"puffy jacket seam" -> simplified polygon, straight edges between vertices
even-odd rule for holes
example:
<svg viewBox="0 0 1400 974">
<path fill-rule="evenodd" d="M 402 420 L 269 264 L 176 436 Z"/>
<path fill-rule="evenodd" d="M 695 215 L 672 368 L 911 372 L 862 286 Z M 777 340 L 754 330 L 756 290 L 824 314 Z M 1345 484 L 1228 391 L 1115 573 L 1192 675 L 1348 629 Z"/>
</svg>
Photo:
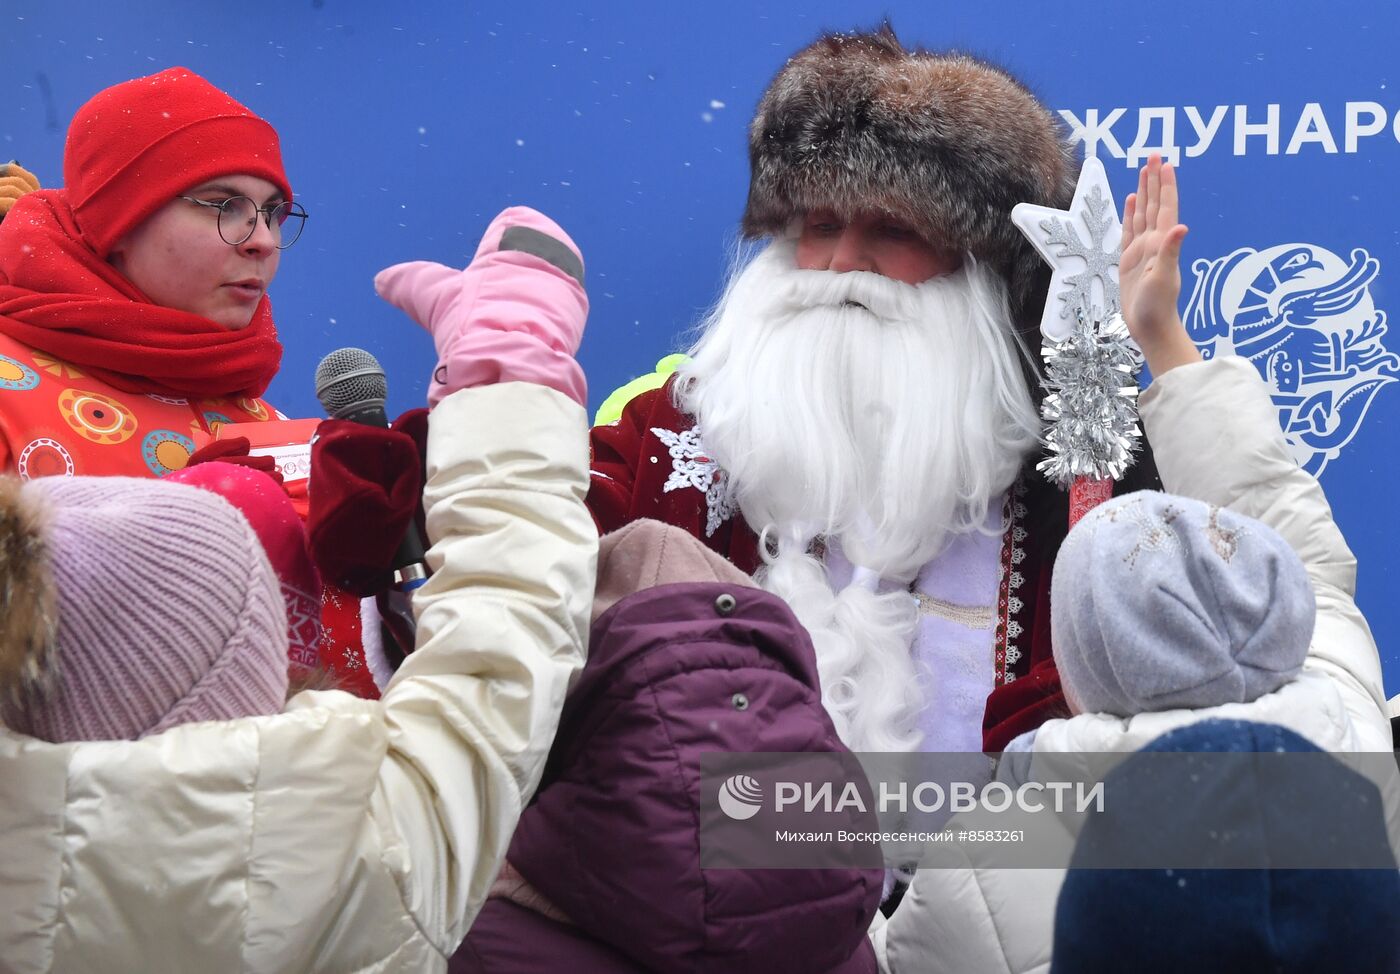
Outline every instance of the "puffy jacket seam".
<svg viewBox="0 0 1400 974">
<path fill-rule="evenodd" d="M 243 971 L 252 973 L 248 952 L 250 946 L 249 935 L 249 927 L 253 891 L 252 886 L 253 873 L 255 866 L 254 847 L 259 818 L 259 802 L 261 775 L 264 762 L 264 733 L 258 728 L 257 735 L 257 762 L 252 783 L 251 800 L 251 810 L 247 840 L 246 865 L 244 872 L 244 904 L 242 910 L 240 959 Z"/>
<path fill-rule="evenodd" d="M 405 894 L 403 883 L 396 877 L 392 885 L 398 898 L 398 903 L 404 916 L 408 917 L 420 937 L 440 956 L 447 960 L 448 956 L 443 954 L 433 939 L 429 937 L 414 912 L 410 909 Z M 410 941 L 405 938 L 389 948 L 386 953 L 370 960 L 347 974 L 358 974 L 382 968 L 385 962 L 391 959 L 408 945 Z M 375 859 L 383 869 L 393 874 L 394 872 L 384 860 L 385 844 L 385 824 L 369 813 L 366 807 L 366 816 L 370 821 L 374 833 L 380 845 Z M 327 724 L 328 728 L 348 715 L 338 712 L 334 712 Z M 258 775 L 260 780 L 262 767 L 261 752 L 262 733 L 259 733 L 259 758 Z M 256 821 L 257 796 L 262 789 L 255 787 L 254 798 L 255 819 Z M 245 964 L 245 970 L 251 974 L 257 973 Z M 251 880 L 251 871 L 246 882 Z M 382 707 L 379 708 L 382 721 Z M 403 836 L 395 836 L 402 841 Z M 250 830 L 250 848 L 252 833 Z"/>
<path fill-rule="evenodd" d="M 665 638 L 647 646 L 637 657 L 644 659 L 656 649 L 701 645 L 720 646 L 728 650 L 742 649 L 752 652 L 757 658 L 743 662 L 742 668 L 755 668 L 784 674 L 803 686 L 805 691 L 816 697 L 816 691 L 789 667 L 777 660 L 751 642 L 737 642 L 725 639 L 717 632 L 677 638 Z M 676 673 L 688 673 L 716 669 L 732 670 L 736 668 L 721 661 L 680 661 L 676 668 Z"/>
<path fill-rule="evenodd" d="M 576 738 L 570 745 L 580 752 L 600 726 L 604 724 L 616 710 L 644 693 L 654 694 L 658 680 L 655 674 L 651 672 L 647 653 L 642 653 L 636 660 L 622 665 L 624 670 L 634 666 L 649 666 L 648 673 L 635 688 L 616 684 L 608 688 L 589 708 L 589 717 L 586 723 L 588 738 Z M 805 704 L 820 703 L 820 697 L 814 689 L 780 664 L 766 657 L 756 660 L 749 660 L 738 666 L 730 665 L 721 662 L 685 663 L 664 676 L 665 680 L 707 671 L 717 671 L 733 674 L 749 669 L 758 669 L 768 673 L 783 673 L 802 686 Z M 698 643 L 714 643 L 711 639 L 670 641 L 665 645 L 674 646 Z"/>
<path fill-rule="evenodd" d="M 444 954 L 410 905 L 406 889 L 407 877 L 391 866 L 385 858 L 389 845 L 386 841 L 386 830 L 392 827 L 395 843 L 407 849 L 407 839 L 392 820 L 388 823 L 369 813 L 367 807 L 366 814 L 378 844 L 374 861 L 393 877 L 392 886 L 398 899 L 398 904 L 404 916 L 408 918 L 413 928 L 429 947 L 445 960 L 451 959 L 449 954 Z M 370 967 L 382 964 L 404 948 L 409 941 L 404 940 L 394 946 L 389 952 L 370 963 Z M 442 882 L 441 877 L 435 875 L 431 878 L 434 885 L 434 896 L 438 895 L 437 885 Z M 384 722 L 382 702 L 376 701 L 380 723 Z M 380 757 L 381 764 L 387 760 L 388 745 L 386 739 L 386 753 Z"/>
<path fill-rule="evenodd" d="M 971 873 L 972 884 L 976 890 L 978 901 L 981 905 L 991 925 L 997 944 L 997 952 L 1001 959 L 1003 971 L 1007 974 L 1013 974 L 1009 958 L 1007 954 L 1007 939 L 997 921 L 997 915 L 992 909 L 987 899 L 985 890 L 975 868 Z"/>
<path fill-rule="evenodd" d="M 672 754 L 673 775 L 680 793 L 687 793 L 679 751 L 670 730 L 669 722 L 665 720 L 658 720 Z M 702 897 L 701 910 L 704 921 L 706 948 L 709 944 L 711 889 L 702 867 L 699 871 Z M 692 802 L 688 812 L 692 825 L 687 834 L 692 837 L 694 861 L 698 864 L 701 859 L 699 837 L 700 823 L 697 809 Z M 647 680 L 646 691 L 651 700 L 656 716 L 661 717 L 664 713 L 657 694 L 657 689 L 654 681 Z M 640 661 L 642 666 L 650 670 L 650 660 L 644 655 Z"/>
<path fill-rule="evenodd" d="M 777 673 L 789 676 L 815 698 L 815 692 L 798 678 L 782 667 L 770 661 L 750 660 L 738 665 L 725 661 L 695 662 L 687 662 L 675 667 L 673 671 L 663 675 L 661 679 L 668 680 L 677 677 L 710 671 L 739 672 L 752 669 L 768 673 Z M 642 685 L 648 688 L 654 687 L 657 675 L 649 672 Z M 623 695 L 610 687 L 609 694 L 625 699 Z M 684 643 L 671 643 L 673 647 Z"/>
<path fill-rule="evenodd" d="M 56 942 L 58 929 L 66 923 L 62 899 L 63 892 L 71 876 L 71 865 L 69 849 L 68 834 L 72 771 L 72 753 L 70 752 L 65 766 L 64 785 L 64 793 L 61 808 L 62 819 L 59 834 L 62 839 L 62 852 L 59 869 L 57 873 L 52 924 L 53 934 L 46 941 L 46 970 L 53 969 L 56 962 Z"/>
<path fill-rule="evenodd" d="M 399 905 L 417 933 L 432 950 L 446 961 L 450 959 L 450 955 L 442 952 L 409 905 L 405 895 L 402 882 L 397 879 L 392 884 L 399 899 Z M 367 971 L 384 964 L 411 943 L 407 938 L 395 944 L 384 954 L 358 969 Z M 379 865 L 388 871 L 388 865 L 383 859 L 382 831 L 376 827 L 381 843 L 378 858 Z"/>
</svg>

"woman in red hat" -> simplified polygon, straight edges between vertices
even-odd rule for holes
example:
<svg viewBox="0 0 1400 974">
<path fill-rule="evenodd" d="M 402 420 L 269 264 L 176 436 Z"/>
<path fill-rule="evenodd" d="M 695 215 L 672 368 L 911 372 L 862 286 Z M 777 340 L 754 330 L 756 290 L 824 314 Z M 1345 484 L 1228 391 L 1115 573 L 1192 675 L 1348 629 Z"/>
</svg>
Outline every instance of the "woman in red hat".
<svg viewBox="0 0 1400 974">
<path fill-rule="evenodd" d="M 69 128 L 64 157 L 64 189 L 28 191 L 35 181 L 7 179 L 0 235 L 0 473 L 16 473 L 25 480 L 52 475 L 164 476 L 188 465 L 200 434 L 213 434 L 223 424 L 268 421 L 280 416 L 261 396 L 277 371 L 282 353 L 266 292 L 278 269 L 281 251 L 297 240 L 306 218 L 284 172 L 277 133 L 269 123 L 192 71 L 178 67 L 106 88 L 78 110 Z M 366 697 L 379 695 L 362 659 L 359 600 L 321 585 L 305 551 L 291 550 L 278 569 L 288 610 L 292 661 L 306 668 L 332 670 L 344 687 Z"/>
<path fill-rule="evenodd" d="M 194 449 L 194 435 L 231 422 L 264 421 L 276 414 L 260 397 L 276 372 L 282 355 L 266 294 L 282 252 L 296 237 L 305 218 L 283 170 L 277 134 L 268 123 L 188 69 L 174 68 L 107 88 L 79 109 L 69 129 L 64 158 L 64 189 L 30 192 L 15 203 L 0 226 L 0 467 L 28 479 L 51 474 L 159 476 L 184 467 Z"/>
</svg>

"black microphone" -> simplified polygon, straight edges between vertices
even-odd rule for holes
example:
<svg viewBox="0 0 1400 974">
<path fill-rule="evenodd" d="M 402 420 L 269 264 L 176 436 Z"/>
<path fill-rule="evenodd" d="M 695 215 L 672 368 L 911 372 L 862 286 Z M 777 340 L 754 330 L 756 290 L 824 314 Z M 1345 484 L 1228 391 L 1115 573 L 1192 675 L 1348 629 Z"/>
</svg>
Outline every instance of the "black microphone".
<svg viewBox="0 0 1400 974">
<path fill-rule="evenodd" d="M 333 351 L 324 357 L 316 369 L 315 377 L 316 395 L 327 414 L 332 418 L 387 429 L 389 424 L 385 411 L 387 381 L 383 368 L 372 354 L 362 349 L 348 347 Z M 406 592 L 420 587 L 428 578 L 424 551 L 415 522 L 411 520 L 408 529 L 395 554 L 392 565 L 396 587 Z"/>
</svg>

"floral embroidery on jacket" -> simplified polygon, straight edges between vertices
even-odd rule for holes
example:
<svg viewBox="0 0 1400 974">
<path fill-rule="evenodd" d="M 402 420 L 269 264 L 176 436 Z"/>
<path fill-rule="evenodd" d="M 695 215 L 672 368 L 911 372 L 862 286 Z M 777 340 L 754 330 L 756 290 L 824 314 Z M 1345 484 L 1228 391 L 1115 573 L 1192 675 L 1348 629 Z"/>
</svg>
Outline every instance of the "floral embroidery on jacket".
<svg viewBox="0 0 1400 974">
<path fill-rule="evenodd" d="M 678 433 L 655 427 L 650 430 L 666 445 L 674 467 L 663 488 L 663 494 L 690 486 L 705 495 L 707 510 L 706 537 L 711 537 L 722 523 L 734 515 L 737 509 L 727 487 L 724 472 L 715 461 L 706 455 L 699 431 L 694 428 Z"/>
</svg>

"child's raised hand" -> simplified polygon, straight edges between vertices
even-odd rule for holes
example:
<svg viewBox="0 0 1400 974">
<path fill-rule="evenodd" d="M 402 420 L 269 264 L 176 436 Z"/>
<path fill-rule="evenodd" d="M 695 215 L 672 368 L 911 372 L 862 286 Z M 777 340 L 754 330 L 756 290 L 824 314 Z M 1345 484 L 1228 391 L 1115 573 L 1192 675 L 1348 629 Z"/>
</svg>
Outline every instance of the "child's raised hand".
<svg viewBox="0 0 1400 974">
<path fill-rule="evenodd" d="M 1126 198 L 1123 215 L 1122 250 L 1119 269 L 1121 308 L 1130 333 L 1139 344 L 1155 377 L 1178 365 L 1200 360 L 1200 355 L 1184 329 L 1177 307 L 1181 285 L 1179 258 L 1187 227 L 1178 222 L 1178 195 L 1174 169 L 1154 153 L 1140 172 L 1138 191 Z"/>
<path fill-rule="evenodd" d="M 583 286 L 583 261 L 577 246 L 553 220 L 525 206 L 504 210 L 491 223 L 471 264 L 463 271 L 425 260 L 400 264 L 382 270 L 374 279 L 378 294 L 431 332 L 440 358 L 429 391 L 429 405 L 462 388 L 511 381 L 531 382 L 557 389 L 581 404 L 586 401 L 586 380 L 575 358 L 587 317 L 588 301 Z"/>
</svg>

